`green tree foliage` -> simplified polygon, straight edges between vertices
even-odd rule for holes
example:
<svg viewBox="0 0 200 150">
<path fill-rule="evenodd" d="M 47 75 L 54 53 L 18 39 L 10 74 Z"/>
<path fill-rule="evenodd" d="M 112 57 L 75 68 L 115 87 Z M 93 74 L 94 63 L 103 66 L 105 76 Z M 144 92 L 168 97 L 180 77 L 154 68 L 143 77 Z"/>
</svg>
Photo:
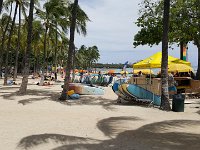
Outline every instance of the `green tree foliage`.
<svg viewBox="0 0 200 150">
<path fill-rule="evenodd" d="M 198 50 L 199 53 L 200 53 L 200 4 L 200 0 L 172 0 L 171 2 L 170 11 L 170 15 L 169 36 L 169 40 L 170 44 L 183 42 L 184 43 L 192 42 L 197 46 Z M 147 45 L 151 46 L 155 44 L 159 44 L 161 42 L 162 38 L 162 33 L 163 29 L 162 26 L 162 14 L 164 9 L 163 8 L 163 0 L 159 1 L 153 0 L 143 0 L 143 1 L 140 5 L 140 16 L 137 20 L 136 25 L 141 28 L 135 36 L 133 44 L 136 48 L 139 45 Z M 198 65 L 197 78 L 200 79 L 200 54 L 199 55 L 198 58 Z"/>
<path fill-rule="evenodd" d="M 42 64 L 44 64 L 44 60 L 46 61 L 46 65 L 51 65 L 62 66 L 66 64 L 68 53 L 69 46 L 68 33 L 70 25 L 72 2 L 63 0 L 61 1 L 53 0 L 49 0 L 43 7 L 45 8 L 41 9 L 38 4 L 35 6 L 36 12 L 35 10 L 33 25 L 32 46 L 30 68 L 31 70 L 38 71 L 42 68 Z M 22 72 L 24 62 L 23 56 L 25 52 L 27 45 L 26 39 L 27 37 L 27 23 L 28 19 L 26 14 L 29 6 L 29 0 L 4 0 L 4 8 L 7 12 L 1 16 L 1 22 L 0 26 L 1 32 L 0 31 L 1 41 L 1 45 L 0 52 L 4 55 L 0 55 L 0 68 L 5 67 L 6 53 L 8 38 L 9 33 L 10 35 L 11 24 L 13 17 L 13 7 L 14 7 L 13 3 L 18 5 L 18 8 L 22 9 L 18 11 L 23 13 L 20 23 L 15 22 L 14 29 L 11 39 L 11 44 L 9 52 L 9 60 L 8 69 L 10 73 L 10 68 L 14 66 L 14 61 L 18 62 L 18 73 Z M 81 34 L 85 36 L 87 32 L 86 27 L 86 22 L 90 20 L 83 10 L 78 6 L 76 25 L 76 31 Z M 5 16 L 10 17 L 10 21 L 7 21 Z M 47 25 L 46 42 L 45 41 L 45 37 L 46 27 Z M 46 43 L 46 49 L 44 53 L 44 43 Z M 42 12 L 41 10 L 46 10 Z M 19 41 L 20 43 L 16 42 Z"/>
<path fill-rule="evenodd" d="M 84 45 L 82 45 L 76 53 L 76 66 L 78 66 L 85 69 L 93 67 L 95 63 L 99 60 L 100 56 L 99 51 L 97 46 L 87 47 Z"/>
</svg>

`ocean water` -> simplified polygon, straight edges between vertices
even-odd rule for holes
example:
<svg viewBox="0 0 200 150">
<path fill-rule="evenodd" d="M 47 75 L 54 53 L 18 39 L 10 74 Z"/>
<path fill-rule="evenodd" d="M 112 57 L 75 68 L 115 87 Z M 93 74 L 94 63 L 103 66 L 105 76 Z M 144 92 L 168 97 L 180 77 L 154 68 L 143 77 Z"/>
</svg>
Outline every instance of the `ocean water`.
<svg viewBox="0 0 200 150">
<path fill-rule="evenodd" d="M 104 73 L 106 73 L 110 70 L 114 70 L 116 74 L 117 73 L 119 73 L 123 70 L 122 69 L 110 68 L 96 68 L 96 71 L 100 71 Z M 158 74 L 159 70 L 160 72 L 160 68 L 159 68 L 150 69 L 153 71 L 153 74 L 156 74 L 154 75 Z M 126 72 L 127 70 L 130 74 L 131 73 L 133 72 L 133 68 L 126 68 Z M 193 69 L 194 69 L 194 73 L 198 72 L 197 71 L 197 66 L 194 66 Z"/>
</svg>

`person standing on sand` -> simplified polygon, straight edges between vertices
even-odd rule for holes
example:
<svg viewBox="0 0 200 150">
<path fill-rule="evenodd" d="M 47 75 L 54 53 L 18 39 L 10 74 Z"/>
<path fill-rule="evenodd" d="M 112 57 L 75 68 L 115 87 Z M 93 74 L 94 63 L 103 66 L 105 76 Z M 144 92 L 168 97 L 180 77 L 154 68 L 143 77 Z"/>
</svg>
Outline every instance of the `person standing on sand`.
<svg viewBox="0 0 200 150">
<path fill-rule="evenodd" d="M 138 77 L 141 77 L 143 75 L 141 70 L 140 72 L 139 70 L 138 75 Z"/>
<path fill-rule="evenodd" d="M 169 73 L 168 78 L 168 86 L 169 94 L 172 95 L 177 94 L 177 89 L 175 85 L 174 74 L 174 72 L 170 72 L 172 73 Z"/>
<path fill-rule="evenodd" d="M 102 75 L 100 70 L 98 73 L 97 83 L 100 84 L 101 84 L 102 80 Z"/>
</svg>

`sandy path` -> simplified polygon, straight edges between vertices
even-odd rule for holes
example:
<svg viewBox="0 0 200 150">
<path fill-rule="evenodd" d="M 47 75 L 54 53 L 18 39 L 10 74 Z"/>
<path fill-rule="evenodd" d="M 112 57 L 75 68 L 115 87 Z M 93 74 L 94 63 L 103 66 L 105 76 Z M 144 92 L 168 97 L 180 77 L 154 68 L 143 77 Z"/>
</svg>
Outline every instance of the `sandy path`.
<svg viewBox="0 0 200 150">
<path fill-rule="evenodd" d="M 200 99 L 186 100 L 187 104 L 185 104 L 185 112 L 181 113 L 171 112 L 163 112 L 156 108 L 149 108 L 146 106 L 136 106 L 128 104 L 116 104 L 117 97 L 112 91 L 110 87 L 105 87 L 106 93 L 104 96 L 82 96 L 81 100 L 64 102 L 62 103 L 57 100 L 61 91 L 61 83 L 48 87 L 41 87 L 34 84 L 35 80 L 29 80 L 28 95 L 24 96 L 18 96 L 14 93 L 18 90 L 19 85 L 2 87 L 2 80 L 0 80 L 0 149 L 11 150 L 17 149 L 38 150 L 51 150 L 86 149 L 96 150 L 97 149 L 123 149 L 140 150 L 157 149 L 170 150 L 174 149 L 181 150 L 193 150 L 200 149 L 200 108 Z"/>
</svg>

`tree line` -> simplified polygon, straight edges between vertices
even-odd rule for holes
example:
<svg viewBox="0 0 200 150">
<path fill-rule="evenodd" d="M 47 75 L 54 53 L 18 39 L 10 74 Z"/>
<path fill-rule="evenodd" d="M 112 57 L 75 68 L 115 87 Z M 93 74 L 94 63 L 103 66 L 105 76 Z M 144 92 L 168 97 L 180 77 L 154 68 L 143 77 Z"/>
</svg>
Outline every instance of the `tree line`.
<svg viewBox="0 0 200 150">
<path fill-rule="evenodd" d="M 158 0 L 160 1 L 154 0 L 143 0 L 140 4 L 139 14 L 140 14 L 139 18 L 137 19 L 136 24 L 140 29 L 136 35 L 134 36 L 134 40 L 133 45 L 136 47 L 140 45 L 146 45 L 153 46 L 154 44 L 158 45 L 162 41 L 162 53 L 161 76 L 161 81 L 162 79 L 161 86 L 161 109 L 170 110 L 168 88 L 168 80 L 167 82 L 168 74 L 168 43 L 171 44 L 177 43 L 175 44 L 181 45 L 181 47 L 186 46 L 189 42 L 193 42 L 193 44 L 197 46 L 198 52 L 198 68 L 196 76 L 197 79 L 200 80 L 200 21 L 200 0 Z"/>
<path fill-rule="evenodd" d="M 50 0 L 45 2 L 43 6 L 40 6 L 38 1 L 34 1 L 33 16 L 32 26 L 31 41 L 31 50 L 27 52 L 29 52 L 29 67 L 33 72 L 37 72 L 40 70 L 46 71 L 48 65 L 61 66 L 66 66 L 66 62 L 68 57 L 69 43 L 69 38 L 67 37 L 69 33 L 71 19 L 72 17 L 71 10 L 72 12 L 73 3 L 69 1 L 64 1 Z M 27 36 L 29 28 L 28 23 L 29 19 L 27 14 L 27 10 L 30 9 L 30 4 L 29 0 L 7 0 L 2 3 L 3 9 L 1 16 L 0 23 L 0 35 L 1 39 L 0 56 L 0 72 L 3 68 L 5 72 L 5 79 L 4 84 L 6 86 L 10 68 L 14 68 L 13 75 L 13 79 L 16 81 L 17 73 L 21 73 L 24 68 L 25 63 L 25 59 L 27 44 Z M 87 47 L 83 45 L 78 49 L 77 47 L 72 55 L 75 68 L 76 67 L 83 68 L 91 67 L 92 63 L 98 60 L 100 56 L 97 46 Z M 90 20 L 85 12 L 77 5 L 77 14 L 76 25 L 75 27 L 77 32 L 85 36 L 87 33 L 86 27 L 86 23 Z"/>
</svg>

